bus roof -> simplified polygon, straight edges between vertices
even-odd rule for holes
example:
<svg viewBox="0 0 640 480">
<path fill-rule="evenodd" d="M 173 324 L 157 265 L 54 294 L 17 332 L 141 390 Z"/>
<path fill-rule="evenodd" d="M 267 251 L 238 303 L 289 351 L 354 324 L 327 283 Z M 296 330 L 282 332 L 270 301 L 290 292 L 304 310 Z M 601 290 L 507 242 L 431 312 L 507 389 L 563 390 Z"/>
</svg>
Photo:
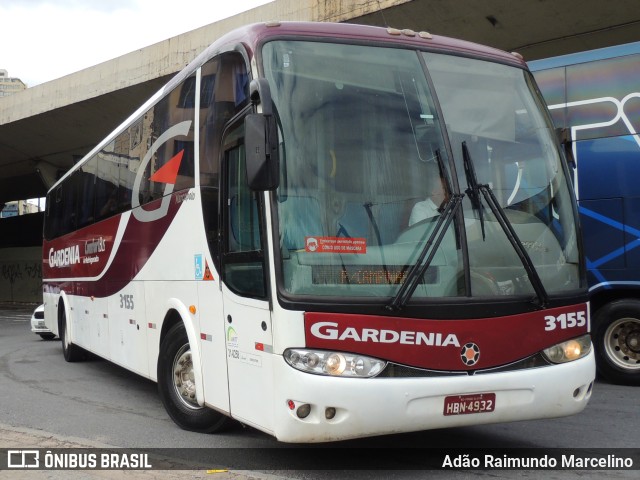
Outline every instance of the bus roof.
<svg viewBox="0 0 640 480">
<path fill-rule="evenodd" d="M 267 22 L 248 25 L 237 29 L 222 37 L 205 50 L 204 54 L 212 50 L 208 56 L 216 50 L 219 45 L 227 44 L 235 37 L 242 40 L 247 47 L 254 48 L 270 37 L 327 37 L 346 40 L 361 40 L 382 43 L 413 45 L 419 48 L 428 48 L 439 51 L 455 54 L 485 57 L 493 60 L 525 67 L 524 63 L 519 55 L 467 41 L 438 35 L 432 35 L 428 32 L 354 24 L 321 22 Z"/>
<path fill-rule="evenodd" d="M 597 49 L 571 54 L 563 55 L 535 61 L 527 62 L 531 71 L 536 71 L 585 63 L 593 61 L 636 54 L 640 53 L 640 41 L 631 43 Z"/>
</svg>

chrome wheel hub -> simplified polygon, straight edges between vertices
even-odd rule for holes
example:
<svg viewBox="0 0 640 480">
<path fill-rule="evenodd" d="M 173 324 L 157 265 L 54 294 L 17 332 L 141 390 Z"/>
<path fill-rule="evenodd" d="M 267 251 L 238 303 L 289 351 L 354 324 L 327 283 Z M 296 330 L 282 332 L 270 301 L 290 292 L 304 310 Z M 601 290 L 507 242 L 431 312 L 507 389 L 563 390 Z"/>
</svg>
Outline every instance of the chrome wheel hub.
<svg viewBox="0 0 640 480">
<path fill-rule="evenodd" d="M 203 408 L 198 405 L 196 398 L 196 385 L 191 352 L 188 344 L 180 349 L 176 355 L 173 364 L 173 379 L 175 391 L 185 406 L 191 409 L 198 409 Z"/>
</svg>

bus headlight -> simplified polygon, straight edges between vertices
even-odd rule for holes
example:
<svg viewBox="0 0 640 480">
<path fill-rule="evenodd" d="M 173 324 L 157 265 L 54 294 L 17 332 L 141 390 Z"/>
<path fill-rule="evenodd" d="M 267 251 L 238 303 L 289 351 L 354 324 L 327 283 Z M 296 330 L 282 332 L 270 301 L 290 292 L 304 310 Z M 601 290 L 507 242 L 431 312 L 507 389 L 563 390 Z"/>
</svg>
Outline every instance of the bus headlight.
<svg viewBox="0 0 640 480">
<path fill-rule="evenodd" d="M 339 352 L 312 350 L 296 348 L 297 349 L 286 349 L 283 356 L 286 362 L 292 367 L 305 372 L 323 375 L 348 377 L 357 378 L 367 378 L 376 376 L 385 368 L 386 362 L 382 360 L 371 357 L 354 354 Z"/>
<path fill-rule="evenodd" d="M 581 358 L 587 355 L 591 349 L 591 339 L 590 335 L 586 335 L 566 341 L 543 350 L 545 356 L 551 363 L 563 363 L 573 361 Z"/>
</svg>

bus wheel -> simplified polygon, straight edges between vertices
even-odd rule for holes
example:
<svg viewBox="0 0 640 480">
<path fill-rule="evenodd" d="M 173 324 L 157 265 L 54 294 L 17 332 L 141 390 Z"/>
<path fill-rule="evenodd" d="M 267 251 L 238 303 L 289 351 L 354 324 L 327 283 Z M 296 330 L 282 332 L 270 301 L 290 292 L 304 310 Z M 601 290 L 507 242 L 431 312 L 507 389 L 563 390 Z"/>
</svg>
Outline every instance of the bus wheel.
<svg viewBox="0 0 640 480">
<path fill-rule="evenodd" d="M 632 385 L 640 385 L 640 300 L 618 300 L 608 304 L 597 311 L 594 318 L 595 328 L 595 346 L 596 360 L 599 373 L 608 380 L 616 383 Z"/>
<path fill-rule="evenodd" d="M 61 305 L 59 309 L 58 321 L 59 335 L 62 345 L 64 359 L 68 362 L 77 362 L 83 360 L 85 357 L 85 351 L 72 343 L 67 332 L 67 321 L 64 306 Z"/>
<path fill-rule="evenodd" d="M 195 383 L 191 351 L 184 325 L 180 322 L 173 326 L 167 333 L 161 344 L 158 362 L 158 388 L 160 396 L 165 408 L 169 415 L 177 425 L 186 430 L 207 433 L 217 432 L 225 427 L 229 419 L 225 415 L 206 407 L 199 406 L 196 400 L 195 391 Z"/>
</svg>

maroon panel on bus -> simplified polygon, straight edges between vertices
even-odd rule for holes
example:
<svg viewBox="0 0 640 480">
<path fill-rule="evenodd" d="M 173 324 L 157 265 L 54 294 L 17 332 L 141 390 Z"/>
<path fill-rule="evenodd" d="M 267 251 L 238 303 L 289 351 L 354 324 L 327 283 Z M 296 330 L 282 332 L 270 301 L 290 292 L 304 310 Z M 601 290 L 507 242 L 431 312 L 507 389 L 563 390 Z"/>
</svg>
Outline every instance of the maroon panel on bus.
<svg viewBox="0 0 640 480">
<path fill-rule="evenodd" d="M 305 327 L 306 347 L 359 353 L 410 366 L 439 370 L 473 370 L 495 367 L 523 359 L 557 343 L 588 333 L 588 315 L 587 304 L 574 305 L 504 317 L 477 319 L 438 320 L 351 314 L 305 312 Z"/>
<path fill-rule="evenodd" d="M 88 282 L 83 289 L 88 296 L 103 297 L 114 294 L 134 279 L 150 258 L 164 236 L 182 204 L 179 194 L 174 193 L 165 216 L 153 221 L 140 221 L 132 214 L 127 220 L 121 215 L 117 215 L 52 241 L 45 241 L 43 247 L 43 276 L 49 290 L 62 289 L 71 294 L 75 293 L 73 284 L 79 282 Z M 119 243 L 114 244 L 119 226 L 121 221 L 127 221 L 124 233 Z M 144 210 L 155 210 L 161 202 L 161 198 L 146 205 Z M 107 264 L 113 252 L 114 257 L 110 265 Z"/>
</svg>

